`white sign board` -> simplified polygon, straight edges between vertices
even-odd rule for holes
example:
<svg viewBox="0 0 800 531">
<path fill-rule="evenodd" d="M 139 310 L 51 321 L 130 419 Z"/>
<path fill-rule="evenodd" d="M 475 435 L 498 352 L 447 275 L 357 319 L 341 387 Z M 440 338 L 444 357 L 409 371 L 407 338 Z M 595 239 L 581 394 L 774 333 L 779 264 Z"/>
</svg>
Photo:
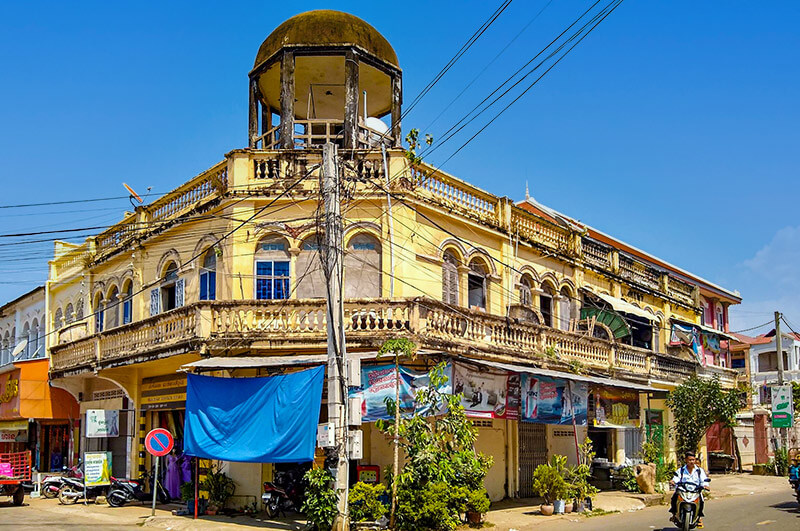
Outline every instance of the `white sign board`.
<svg viewBox="0 0 800 531">
<path fill-rule="evenodd" d="M 793 399 L 792 386 L 788 384 L 780 386 L 774 386 L 771 388 L 772 408 L 772 427 L 779 428 L 793 426 Z"/>
<path fill-rule="evenodd" d="M 94 409 L 86 411 L 86 438 L 94 438 L 119 437 L 119 410 L 98 410 Z"/>
</svg>

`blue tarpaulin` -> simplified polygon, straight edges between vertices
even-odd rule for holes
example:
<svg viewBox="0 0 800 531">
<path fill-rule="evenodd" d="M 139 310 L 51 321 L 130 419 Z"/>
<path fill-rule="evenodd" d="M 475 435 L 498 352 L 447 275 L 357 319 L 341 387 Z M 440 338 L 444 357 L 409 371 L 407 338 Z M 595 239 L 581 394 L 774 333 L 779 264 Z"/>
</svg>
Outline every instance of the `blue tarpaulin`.
<svg viewBox="0 0 800 531">
<path fill-rule="evenodd" d="M 184 452 L 197 457 L 229 461 L 273 463 L 284 462 L 304 462 L 313 460 L 316 444 L 316 433 L 321 404 L 324 366 L 289 374 L 252 378 L 222 378 L 188 374 L 184 440 Z"/>
</svg>

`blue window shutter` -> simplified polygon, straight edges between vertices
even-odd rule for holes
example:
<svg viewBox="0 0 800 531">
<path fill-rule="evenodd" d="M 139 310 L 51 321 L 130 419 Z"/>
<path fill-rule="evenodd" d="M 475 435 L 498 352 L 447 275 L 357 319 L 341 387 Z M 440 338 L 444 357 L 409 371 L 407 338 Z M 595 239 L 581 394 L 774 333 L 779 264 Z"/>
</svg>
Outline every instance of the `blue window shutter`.
<svg viewBox="0 0 800 531">
<path fill-rule="evenodd" d="M 150 315 L 152 316 L 157 315 L 160 311 L 160 288 L 155 288 L 150 291 Z"/>
<path fill-rule="evenodd" d="M 208 273 L 208 300 L 216 300 L 216 271 Z"/>
<path fill-rule="evenodd" d="M 209 282 L 209 273 L 204 271 L 204 272 L 200 274 L 199 279 L 200 284 L 199 293 L 199 300 L 209 300 L 208 286 Z"/>
</svg>

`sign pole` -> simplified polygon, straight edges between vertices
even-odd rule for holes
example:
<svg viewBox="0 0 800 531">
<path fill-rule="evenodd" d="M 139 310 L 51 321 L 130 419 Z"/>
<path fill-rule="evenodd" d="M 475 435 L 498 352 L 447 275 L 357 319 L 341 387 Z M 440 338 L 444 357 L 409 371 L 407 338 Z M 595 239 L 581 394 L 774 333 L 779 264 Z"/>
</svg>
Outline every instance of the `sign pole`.
<svg viewBox="0 0 800 531">
<path fill-rule="evenodd" d="M 158 456 L 154 456 L 155 460 L 155 471 L 152 490 L 152 505 L 151 516 L 155 516 L 155 511 L 157 496 L 157 491 L 159 472 L 159 462 L 160 460 Z"/>
<path fill-rule="evenodd" d="M 198 519 L 198 508 L 199 486 L 199 458 L 194 456 L 195 466 L 195 483 L 194 488 L 194 519 Z"/>
</svg>

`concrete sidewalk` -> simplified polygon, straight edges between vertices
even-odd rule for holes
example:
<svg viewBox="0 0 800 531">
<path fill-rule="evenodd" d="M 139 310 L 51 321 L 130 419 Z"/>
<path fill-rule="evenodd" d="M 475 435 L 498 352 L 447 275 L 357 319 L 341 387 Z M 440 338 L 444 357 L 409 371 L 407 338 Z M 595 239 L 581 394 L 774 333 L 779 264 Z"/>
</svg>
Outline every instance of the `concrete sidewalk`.
<svg viewBox="0 0 800 531">
<path fill-rule="evenodd" d="M 103 528 L 135 525 L 172 531 L 196 529 L 236 529 L 249 528 L 279 530 L 302 530 L 305 526 L 305 519 L 282 518 L 269 520 L 263 514 L 256 516 L 204 516 L 195 521 L 191 517 L 173 516 L 166 507 L 157 509 L 155 518 L 150 516 L 150 507 L 132 504 L 116 509 L 107 505 L 81 504 L 70 506 L 61 505 L 57 500 L 33 499 L 26 497 L 26 503 L 35 511 L 46 514 L 52 522 L 65 521 L 75 517 L 89 518 Z M 563 521 L 584 521 L 587 517 L 576 513 L 547 517 L 539 514 L 540 499 L 515 499 L 494 503 L 486 518 L 496 531 L 522 530 Z M 787 479 L 765 476 L 755 476 L 747 474 L 712 475 L 712 497 L 743 496 L 789 491 Z M 654 504 L 661 503 L 664 497 L 660 495 L 649 496 L 615 491 L 599 493 L 594 502 L 594 508 L 609 512 L 634 512 Z"/>
</svg>

